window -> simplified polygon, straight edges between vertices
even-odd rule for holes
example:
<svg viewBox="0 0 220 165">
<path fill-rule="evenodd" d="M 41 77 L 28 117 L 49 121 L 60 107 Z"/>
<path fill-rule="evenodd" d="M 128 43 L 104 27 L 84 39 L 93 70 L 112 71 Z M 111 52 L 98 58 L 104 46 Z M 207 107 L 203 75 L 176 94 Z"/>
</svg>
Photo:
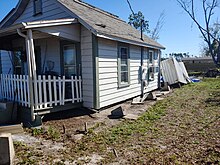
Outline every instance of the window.
<svg viewBox="0 0 220 165">
<path fill-rule="evenodd" d="M 149 51 L 149 63 L 153 63 L 153 59 L 154 53 L 153 51 Z"/>
<path fill-rule="evenodd" d="M 22 74 L 22 63 L 23 65 L 22 58 L 22 52 L 20 51 L 15 51 L 13 52 L 14 54 L 14 74 L 18 74 L 18 75 Z"/>
<path fill-rule="evenodd" d="M 64 75 L 69 76 L 75 76 L 77 71 L 76 68 L 76 48 L 75 44 L 71 44 L 69 45 L 64 45 L 63 48 L 64 68 Z"/>
<path fill-rule="evenodd" d="M 34 3 L 33 7 L 34 5 L 34 16 L 39 15 L 37 14 L 42 14 L 42 0 L 35 0 L 33 1 Z"/>
<path fill-rule="evenodd" d="M 148 81 L 154 81 L 154 67 L 150 67 L 148 70 Z"/>
<path fill-rule="evenodd" d="M 154 60 L 158 60 L 158 52 L 155 52 L 154 55 Z"/>
<path fill-rule="evenodd" d="M 128 47 L 124 46 L 119 46 L 118 57 L 118 69 L 119 83 L 119 87 L 121 87 L 129 85 L 129 51 Z"/>
</svg>

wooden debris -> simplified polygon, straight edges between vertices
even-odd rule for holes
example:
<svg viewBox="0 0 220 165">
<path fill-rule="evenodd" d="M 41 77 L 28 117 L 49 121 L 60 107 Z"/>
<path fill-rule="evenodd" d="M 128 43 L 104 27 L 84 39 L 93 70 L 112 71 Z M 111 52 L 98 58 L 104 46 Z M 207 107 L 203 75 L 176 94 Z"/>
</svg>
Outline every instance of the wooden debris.
<svg viewBox="0 0 220 165">
<path fill-rule="evenodd" d="M 137 115 L 132 114 L 128 114 L 126 115 L 122 118 L 133 120 L 137 120 L 139 116 Z"/>
<path fill-rule="evenodd" d="M 21 124 L 17 124 L 19 125 L 12 125 L 4 126 L 0 126 L 0 134 L 5 133 L 17 134 L 24 133 L 23 129 Z"/>
<path fill-rule="evenodd" d="M 113 150 L 114 154 L 116 157 L 117 159 L 118 157 L 118 155 L 116 150 L 114 148 Z"/>
<path fill-rule="evenodd" d="M 66 132 L 66 128 L 64 124 L 63 126 L 63 134 L 67 133 Z"/>
<path fill-rule="evenodd" d="M 84 126 L 85 130 L 84 129 L 85 133 L 85 135 L 88 131 L 88 125 L 86 121 L 84 125 L 85 127 Z"/>
</svg>

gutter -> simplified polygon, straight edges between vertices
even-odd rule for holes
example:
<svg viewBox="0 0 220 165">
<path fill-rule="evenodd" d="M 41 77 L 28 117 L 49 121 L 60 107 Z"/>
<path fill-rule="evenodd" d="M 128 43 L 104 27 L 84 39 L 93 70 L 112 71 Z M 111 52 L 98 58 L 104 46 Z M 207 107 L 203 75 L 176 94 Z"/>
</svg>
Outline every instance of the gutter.
<svg viewBox="0 0 220 165">
<path fill-rule="evenodd" d="M 39 28 L 53 26 L 66 25 L 78 23 L 78 20 L 74 18 L 75 19 L 63 19 L 53 20 L 43 21 L 27 22 L 26 23 L 22 22 L 22 25 L 23 23 L 25 29 Z"/>
<path fill-rule="evenodd" d="M 108 35 L 98 34 L 99 33 L 95 34 L 97 37 L 108 39 L 110 40 L 122 42 L 135 45 L 149 48 L 157 49 L 161 49 L 165 50 L 165 47 L 160 46 L 156 46 L 145 43 L 143 43 L 135 41 L 125 39 L 121 38 Z"/>
</svg>

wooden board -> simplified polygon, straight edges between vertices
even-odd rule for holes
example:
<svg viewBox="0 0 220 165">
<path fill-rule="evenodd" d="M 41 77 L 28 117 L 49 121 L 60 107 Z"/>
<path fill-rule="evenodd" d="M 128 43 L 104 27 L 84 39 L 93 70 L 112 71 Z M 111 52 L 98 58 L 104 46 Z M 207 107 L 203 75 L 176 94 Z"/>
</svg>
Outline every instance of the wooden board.
<svg viewBox="0 0 220 165">
<path fill-rule="evenodd" d="M 21 124 L 17 124 L 19 125 L 12 125 L 4 126 L 0 126 L 0 134 L 5 133 L 17 134 L 24 133 L 23 129 Z"/>
</svg>

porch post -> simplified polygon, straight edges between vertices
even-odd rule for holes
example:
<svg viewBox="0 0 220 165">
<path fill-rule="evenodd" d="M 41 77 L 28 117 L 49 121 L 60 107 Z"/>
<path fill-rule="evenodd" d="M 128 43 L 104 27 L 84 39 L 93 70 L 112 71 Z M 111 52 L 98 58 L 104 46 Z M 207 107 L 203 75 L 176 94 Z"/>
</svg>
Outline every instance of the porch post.
<svg viewBox="0 0 220 165">
<path fill-rule="evenodd" d="M 35 120 L 34 107 L 34 103 L 33 86 L 33 77 L 32 66 L 33 68 L 32 64 L 32 60 L 31 55 L 32 55 L 32 51 L 31 49 L 33 44 L 31 42 L 30 36 L 32 36 L 32 31 L 30 30 L 29 32 L 29 29 L 27 35 L 23 35 L 25 34 L 21 33 L 21 30 L 19 29 L 17 29 L 18 34 L 21 36 L 25 38 L 26 49 L 27 57 L 28 72 L 28 76 L 29 92 L 30 100 L 31 116 L 31 120 L 33 121 Z"/>
<path fill-rule="evenodd" d="M 36 65 L 35 56 L 34 43 L 33 39 L 32 30 L 30 29 L 29 28 L 27 34 L 29 39 L 30 45 L 30 52 L 31 58 L 32 72 L 34 85 L 32 89 L 33 89 L 34 92 L 34 96 L 33 97 L 35 101 L 34 103 L 37 104 L 38 102 L 38 95 L 37 82 L 37 78 Z M 35 105 L 35 109 L 36 108 L 39 106 Z"/>
</svg>

